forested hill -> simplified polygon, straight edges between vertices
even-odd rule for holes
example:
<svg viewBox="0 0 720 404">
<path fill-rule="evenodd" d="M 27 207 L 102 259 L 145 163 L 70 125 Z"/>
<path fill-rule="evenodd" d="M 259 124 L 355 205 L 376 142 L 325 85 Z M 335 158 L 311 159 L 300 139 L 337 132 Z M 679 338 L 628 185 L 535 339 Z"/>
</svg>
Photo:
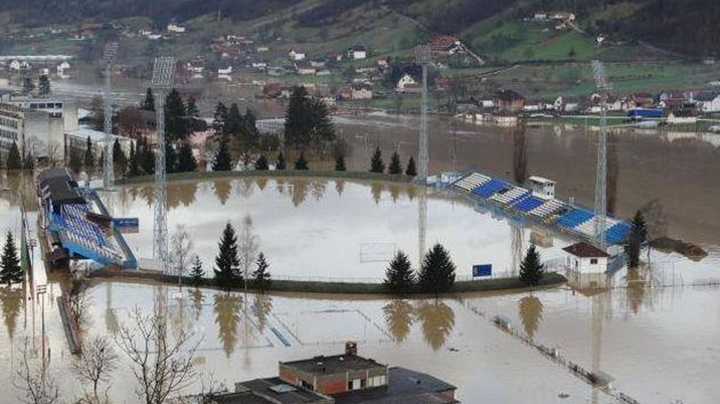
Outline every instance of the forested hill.
<svg viewBox="0 0 720 404">
<path fill-rule="evenodd" d="M 589 35 L 604 34 L 618 40 L 646 42 L 660 48 L 696 56 L 720 55 L 720 0 L 4 0 L 0 14 L 6 22 L 23 26 L 46 26 L 52 24 L 74 23 L 86 18 L 99 22 L 135 16 L 148 17 L 159 27 L 171 20 L 184 21 L 201 15 L 218 13 L 239 23 L 278 13 L 300 3 L 309 5 L 293 15 L 299 26 L 319 28 L 336 21 L 340 15 L 352 9 L 385 7 L 412 18 L 434 33 L 460 35 L 465 41 L 479 43 L 483 41 L 483 36 L 502 29 L 503 23 L 516 22 L 541 11 L 567 11 L 577 15 L 577 27 Z"/>
</svg>

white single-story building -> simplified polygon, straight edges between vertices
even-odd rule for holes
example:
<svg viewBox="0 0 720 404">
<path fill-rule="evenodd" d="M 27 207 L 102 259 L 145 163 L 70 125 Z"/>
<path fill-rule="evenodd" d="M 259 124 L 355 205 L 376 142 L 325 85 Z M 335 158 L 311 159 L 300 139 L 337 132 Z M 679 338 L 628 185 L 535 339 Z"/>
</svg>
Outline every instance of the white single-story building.
<svg viewBox="0 0 720 404">
<path fill-rule="evenodd" d="M 532 176 L 528 178 L 528 181 L 530 189 L 534 195 L 540 198 L 545 199 L 550 199 L 554 198 L 555 192 L 555 181 L 542 177 L 538 176 Z"/>
<path fill-rule="evenodd" d="M 668 115 L 667 122 L 669 124 L 697 124 L 697 117 L 694 111 L 690 110 L 676 110 L 678 111 L 673 111 Z"/>
<path fill-rule="evenodd" d="M 606 273 L 608 266 L 608 261 L 610 255 L 603 251 L 585 242 L 580 242 L 562 249 L 568 253 L 567 264 L 567 269 L 583 274 L 597 274 Z"/>
</svg>

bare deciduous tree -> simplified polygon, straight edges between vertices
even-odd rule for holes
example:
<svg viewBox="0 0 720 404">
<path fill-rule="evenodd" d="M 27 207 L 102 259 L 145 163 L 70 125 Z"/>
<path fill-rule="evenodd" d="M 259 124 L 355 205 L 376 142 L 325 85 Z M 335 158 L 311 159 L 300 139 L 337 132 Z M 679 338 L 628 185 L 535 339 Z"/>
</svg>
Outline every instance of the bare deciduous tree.
<svg viewBox="0 0 720 404">
<path fill-rule="evenodd" d="M 106 338 L 102 337 L 95 337 L 84 345 L 82 355 L 77 361 L 73 363 L 73 371 L 82 380 L 92 385 L 92 393 L 86 393 L 78 402 L 85 403 L 97 404 L 109 402 L 107 391 L 110 386 L 108 385 L 102 398 L 99 394 L 98 390 L 100 383 L 108 383 L 111 379 L 112 372 L 117 368 L 118 356 Z"/>
<path fill-rule="evenodd" d="M 22 396 L 18 397 L 22 402 L 30 404 L 52 404 L 60 402 L 59 391 L 54 376 L 50 371 L 46 370 L 39 364 L 31 364 L 31 359 L 28 355 L 28 342 L 27 338 L 21 352 L 22 356 L 19 368 L 14 376 L 13 383 L 15 387 L 23 392 Z"/>
<path fill-rule="evenodd" d="M 186 273 L 190 264 L 190 258 L 193 247 L 193 243 L 188 232 L 185 229 L 184 225 L 178 225 L 171 239 L 171 252 L 170 259 L 172 267 L 174 268 L 179 277 Z"/>
<path fill-rule="evenodd" d="M 59 142 L 51 140 L 48 144 L 47 151 L 48 164 L 52 167 L 54 167 L 63 161 L 63 145 Z"/>
<path fill-rule="evenodd" d="M 253 225 L 252 218 L 247 214 L 243 219 L 240 236 L 238 241 L 239 247 L 240 268 L 243 270 L 243 278 L 247 281 L 250 268 L 252 267 L 256 260 L 259 247 L 258 236 L 253 233 Z"/>
<path fill-rule="evenodd" d="M 193 358 L 201 340 L 193 342 L 194 336 L 180 329 L 171 339 L 168 335 L 166 320 L 163 316 L 157 313 L 149 315 L 145 315 L 136 307 L 130 314 L 132 327 L 126 326 L 121 327 L 116 341 L 120 348 L 126 353 L 133 364 L 133 374 L 138 383 L 136 394 L 145 404 L 159 404 L 164 403 L 171 397 L 194 382 L 197 373 L 193 364 Z"/>
</svg>

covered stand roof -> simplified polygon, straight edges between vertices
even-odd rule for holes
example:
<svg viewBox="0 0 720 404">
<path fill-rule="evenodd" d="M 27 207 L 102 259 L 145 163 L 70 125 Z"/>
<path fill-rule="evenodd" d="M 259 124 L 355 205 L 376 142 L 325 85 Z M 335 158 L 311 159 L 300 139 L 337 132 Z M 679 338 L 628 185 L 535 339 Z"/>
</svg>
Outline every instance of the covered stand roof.
<svg viewBox="0 0 720 404">
<path fill-rule="evenodd" d="M 609 258 L 610 255 L 594 246 L 589 244 L 585 242 L 580 242 L 569 246 L 562 249 L 575 256 L 583 258 Z"/>
</svg>

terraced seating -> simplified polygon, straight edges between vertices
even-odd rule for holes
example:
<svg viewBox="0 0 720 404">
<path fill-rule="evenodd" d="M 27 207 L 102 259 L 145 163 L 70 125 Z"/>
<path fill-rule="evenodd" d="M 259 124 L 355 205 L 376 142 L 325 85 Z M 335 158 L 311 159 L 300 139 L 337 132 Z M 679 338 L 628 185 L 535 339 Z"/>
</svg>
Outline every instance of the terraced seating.
<svg viewBox="0 0 720 404">
<path fill-rule="evenodd" d="M 541 205 L 529 211 L 529 213 L 533 215 L 538 217 L 545 218 L 559 211 L 565 205 L 561 202 L 555 199 L 550 200 L 546 201 Z"/>
<path fill-rule="evenodd" d="M 616 244 L 623 243 L 626 239 L 631 230 L 631 226 L 627 223 L 622 221 L 614 221 L 615 223 L 608 228 L 606 235 L 606 239 L 609 243 Z"/>
<path fill-rule="evenodd" d="M 526 197 L 520 199 L 513 203 L 514 207 L 523 212 L 529 212 L 545 203 L 545 201 L 530 194 Z"/>
<path fill-rule="evenodd" d="M 585 235 L 589 237 L 593 237 L 595 234 L 595 222 L 596 216 L 593 216 L 592 218 L 576 226 L 574 229 L 580 233 Z"/>
<path fill-rule="evenodd" d="M 486 183 L 490 181 L 490 177 L 477 173 L 472 173 L 467 176 L 460 179 L 453 184 L 454 186 L 463 190 L 467 192 L 470 192 L 477 187 Z"/>
<path fill-rule="evenodd" d="M 530 193 L 529 191 L 523 188 L 517 187 L 513 187 L 506 191 L 501 190 L 493 195 L 490 199 L 504 204 L 510 205 L 516 201 L 521 199 L 529 195 Z"/>
<path fill-rule="evenodd" d="M 61 206 L 60 214 L 54 216 L 55 221 L 61 228 L 63 233 L 70 242 L 89 251 L 110 262 L 118 261 L 123 259 L 123 255 L 116 249 L 110 245 L 101 229 L 94 223 L 87 220 L 86 216 L 88 209 L 86 205 L 76 205 L 65 205 Z"/>
<path fill-rule="evenodd" d="M 594 217 L 594 214 L 586 210 L 577 208 L 573 208 L 572 210 L 564 215 L 558 220 L 558 224 L 564 227 L 571 228 L 575 228 L 580 225 L 590 220 Z"/>
<path fill-rule="evenodd" d="M 484 198 L 488 198 L 497 192 L 508 186 L 504 181 L 498 180 L 494 178 L 484 184 L 477 187 L 472 191 L 475 194 L 480 196 Z"/>
</svg>

